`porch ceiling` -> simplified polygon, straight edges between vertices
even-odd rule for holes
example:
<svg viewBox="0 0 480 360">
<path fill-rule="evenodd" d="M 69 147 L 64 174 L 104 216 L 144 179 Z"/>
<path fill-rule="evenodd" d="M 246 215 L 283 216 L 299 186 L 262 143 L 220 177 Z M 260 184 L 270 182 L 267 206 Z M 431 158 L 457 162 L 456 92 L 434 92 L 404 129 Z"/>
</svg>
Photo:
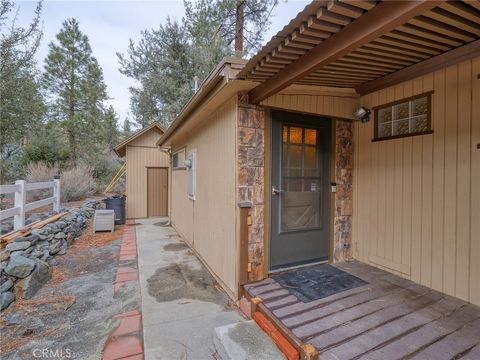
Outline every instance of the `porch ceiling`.
<svg viewBox="0 0 480 360">
<path fill-rule="evenodd" d="M 380 85 L 380 81 L 390 75 L 419 64 L 431 65 L 433 59 L 442 56 L 442 61 L 446 63 L 449 59 L 480 54 L 480 0 L 448 1 L 383 1 L 357 0 L 337 0 L 333 1 L 314 1 L 275 37 L 253 58 L 248 62 L 237 77 L 262 82 L 250 94 L 251 102 L 257 103 L 293 83 L 311 85 L 355 88 L 360 94 L 374 91 Z"/>
</svg>

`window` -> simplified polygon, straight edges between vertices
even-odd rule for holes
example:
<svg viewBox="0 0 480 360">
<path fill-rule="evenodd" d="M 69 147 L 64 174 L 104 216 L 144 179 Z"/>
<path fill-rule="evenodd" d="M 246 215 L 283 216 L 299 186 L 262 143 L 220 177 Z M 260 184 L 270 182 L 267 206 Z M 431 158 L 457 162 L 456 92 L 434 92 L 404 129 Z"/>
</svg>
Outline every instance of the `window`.
<svg viewBox="0 0 480 360">
<path fill-rule="evenodd" d="M 373 141 L 432 133 L 431 124 L 431 92 L 384 105 L 374 108 L 375 114 L 375 133 Z"/>
<path fill-rule="evenodd" d="M 184 148 L 174 152 L 172 155 L 172 169 L 175 170 L 181 169 L 185 169 L 185 148 Z"/>
<path fill-rule="evenodd" d="M 185 165 L 187 169 L 188 179 L 188 197 L 193 200 L 195 200 L 196 186 L 196 153 L 197 152 L 193 151 L 188 155 L 186 162 L 185 160 Z"/>
</svg>

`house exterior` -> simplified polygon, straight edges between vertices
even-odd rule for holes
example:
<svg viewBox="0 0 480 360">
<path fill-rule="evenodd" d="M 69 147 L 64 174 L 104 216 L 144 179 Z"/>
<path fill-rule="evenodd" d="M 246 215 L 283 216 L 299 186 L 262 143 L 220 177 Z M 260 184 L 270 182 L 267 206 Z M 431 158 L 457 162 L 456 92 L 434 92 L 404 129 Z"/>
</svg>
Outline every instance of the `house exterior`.
<svg viewBox="0 0 480 360">
<path fill-rule="evenodd" d="M 334 263 L 355 259 L 480 306 L 480 185 L 480 1 L 384 1 L 315 1 L 309 5 L 249 61 L 227 58 L 213 71 L 156 145 L 172 152 L 170 217 L 173 225 L 191 246 L 233 298 L 241 297 L 243 284 L 264 279 L 276 271 L 328 261 Z"/>
<path fill-rule="evenodd" d="M 168 172 L 170 161 L 170 157 L 168 153 L 158 150 L 156 143 L 161 137 L 165 131 L 163 127 L 157 123 L 154 123 L 135 133 L 116 146 L 114 150 L 119 157 L 125 158 L 126 166 L 126 214 L 127 218 L 142 218 L 156 216 L 168 216 Z"/>
</svg>

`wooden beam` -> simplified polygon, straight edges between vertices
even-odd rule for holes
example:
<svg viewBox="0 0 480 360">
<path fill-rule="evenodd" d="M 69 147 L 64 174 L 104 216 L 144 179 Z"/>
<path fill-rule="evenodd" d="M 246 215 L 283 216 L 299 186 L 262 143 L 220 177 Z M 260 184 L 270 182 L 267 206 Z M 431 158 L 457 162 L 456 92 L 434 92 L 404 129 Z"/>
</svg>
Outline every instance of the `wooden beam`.
<svg viewBox="0 0 480 360">
<path fill-rule="evenodd" d="M 254 104 L 258 103 L 281 90 L 312 72 L 339 59 L 359 47 L 389 32 L 402 25 L 412 18 L 426 12 L 441 3 L 443 1 L 423 1 L 388 1 L 382 2 L 347 26 L 337 32 L 284 69 L 267 81 L 257 86 L 249 92 L 250 101 Z"/>
<path fill-rule="evenodd" d="M 468 44 L 416 64 L 362 85 L 356 87 L 356 91 L 361 95 L 363 95 L 406 81 L 454 64 L 479 56 L 480 56 L 480 40 L 477 40 Z"/>
</svg>

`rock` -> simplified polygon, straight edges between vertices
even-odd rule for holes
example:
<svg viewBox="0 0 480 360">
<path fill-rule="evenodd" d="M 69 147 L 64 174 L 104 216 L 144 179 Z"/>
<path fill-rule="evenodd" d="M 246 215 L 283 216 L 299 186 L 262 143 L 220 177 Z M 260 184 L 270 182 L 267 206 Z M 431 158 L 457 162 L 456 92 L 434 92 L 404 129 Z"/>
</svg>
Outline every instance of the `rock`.
<svg viewBox="0 0 480 360">
<path fill-rule="evenodd" d="M 28 238 L 26 237 L 20 236 L 16 238 L 12 241 L 17 242 L 21 242 L 28 241 Z"/>
<path fill-rule="evenodd" d="M 31 245 L 32 244 L 28 241 L 24 241 L 20 242 L 13 242 L 6 245 L 5 249 L 11 252 L 16 251 L 28 249 Z"/>
<path fill-rule="evenodd" d="M 36 213 L 32 213 L 26 220 L 26 222 L 27 224 L 32 223 L 36 221 L 42 220 L 43 218 L 42 214 Z"/>
<path fill-rule="evenodd" d="M 47 261 L 50 266 L 54 266 L 58 265 L 58 261 L 55 258 L 51 257 L 47 260 Z"/>
<path fill-rule="evenodd" d="M 3 234 L 7 233 L 13 230 L 13 223 L 7 222 L 2 222 L 0 225 L 0 232 Z"/>
<path fill-rule="evenodd" d="M 29 249 L 24 250 L 24 254 L 29 254 L 35 249 L 32 247 L 27 248 Z"/>
<path fill-rule="evenodd" d="M 31 299 L 37 292 L 47 281 L 51 279 L 52 276 L 50 266 L 46 263 L 40 260 L 35 260 L 37 265 L 32 273 L 28 277 L 23 280 L 23 284 L 22 298 L 27 299 Z"/>
<path fill-rule="evenodd" d="M 10 252 L 9 251 L 5 249 L 1 249 L 0 252 L 0 262 L 3 261 L 7 260 L 10 256 Z"/>
<path fill-rule="evenodd" d="M 30 236 L 26 237 L 26 240 L 30 242 L 32 245 L 36 244 L 39 240 L 40 239 L 39 236 L 35 235 L 28 235 Z"/>
<path fill-rule="evenodd" d="M 1 294 L 0 295 L 0 311 L 6 308 L 14 301 L 15 297 L 13 293 L 14 292 L 5 292 Z"/>
<path fill-rule="evenodd" d="M 58 253 L 60 251 L 61 247 L 61 243 L 59 242 L 57 243 L 53 243 L 55 244 L 50 245 L 49 249 L 49 253 L 50 255 L 54 255 Z"/>
<path fill-rule="evenodd" d="M 65 255 L 67 251 L 68 246 L 67 243 L 63 243 L 61 247 L 59 253 L 58 251 L 57 255 Z"/>
<path fill-rule="evenodd" d="M 64 232 L 60 232 L 56 234 L 55 237 L 57 239 L 63 239 L 67 237 L 67 236 Z"/>
<path fill-rule="evenodd" d="M 32 260 L 22 256 L 18 255 L 19 256 L 11 256 L 7 266 L 4 271 L 8 274 L 20 278 L 24 278 L 28 276 L 32 272 L 35 267 L 36 263 Z"/>
<path fill-rule="evenodd" d="M 8 279 L 0 285 L 0 293 L 3 293 L 11 289 L 12 288 L 14 283 L 13 282 L 11 279 Z"/>
<path fill-rule="evenodd" d="M 8 263 L 8 261 L 3 261 L 1 262 L 0 263 L 0 273 L 5 270 L 6 267 Z"/>
<path fill-rule="evenodd" d="M 56 226 L 61 229 L 65 228 L 68 225 L 65 222 L 60 220 L 61 221 L 57 221 L 56 224 Z"/>
</svg>

